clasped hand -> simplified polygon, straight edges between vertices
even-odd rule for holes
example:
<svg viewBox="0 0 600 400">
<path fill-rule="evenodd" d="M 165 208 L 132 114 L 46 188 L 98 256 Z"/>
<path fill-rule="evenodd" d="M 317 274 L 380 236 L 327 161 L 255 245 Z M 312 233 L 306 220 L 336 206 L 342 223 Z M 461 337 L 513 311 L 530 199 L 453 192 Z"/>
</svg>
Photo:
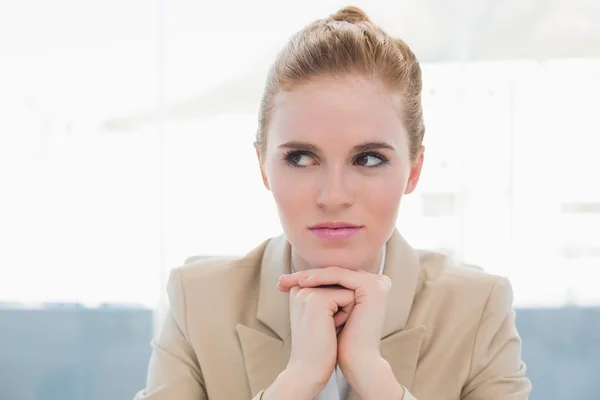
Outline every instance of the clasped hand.
<svg viewBox="0 0 600 400">
<path fill-rule="evenodd" d="M 351 387 L 360 393 L 362 389 L 366 390 L 373 373 L 383 364 L 387 364 L 382 358 L 380 352 L 380 339 L 391 281 L 388 277 L 359 270 L 355 271 L 337 267 L 318 268 L 281 276 L 278 285 L 278 290 L 290 293 L 290 313 L 292 337 L 292 345 L 291 354 L 287 369 L 291 370 L 307 382 L 314 382 L 314 395 L 319 393 L 328 381 L 337 363 Z"/>
</svg>

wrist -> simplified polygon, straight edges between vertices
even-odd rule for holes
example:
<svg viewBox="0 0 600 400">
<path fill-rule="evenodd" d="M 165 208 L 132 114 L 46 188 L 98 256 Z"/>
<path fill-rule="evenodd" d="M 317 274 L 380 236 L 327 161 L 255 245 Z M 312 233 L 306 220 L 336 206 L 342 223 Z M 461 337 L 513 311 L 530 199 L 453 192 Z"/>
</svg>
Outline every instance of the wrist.
<svg viewBox="0 0 600 400">
<path fill-rule="evenodd" d="M 352 381 L 351 385 L 363 400 L 381 400 L 385 399 L 394 400 L 402 400 L 404 397 L 405 389 L 397 380 L 388 362 L 382 357 L 372 358 L 370 361 L 358 363 L 362 367 L 358 370 L 354 370 L 350 373 Z"/>
<path fill-rule="evenodd" d="M 324 385 L 311 378 L 299 368 L 292 368 L 288 366 L 283 372 L 281 372 L 271 386 L 264 393 L 262 400 L 296 399 L 301 400 L 311 400 L 318 395 Z"/>
</svg>

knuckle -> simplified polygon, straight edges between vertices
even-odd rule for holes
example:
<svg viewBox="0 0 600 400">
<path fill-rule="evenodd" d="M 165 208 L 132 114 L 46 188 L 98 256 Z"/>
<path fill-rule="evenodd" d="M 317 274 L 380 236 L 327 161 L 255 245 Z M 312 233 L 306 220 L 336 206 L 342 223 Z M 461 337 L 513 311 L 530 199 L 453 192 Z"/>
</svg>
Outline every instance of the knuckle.
<svg viewBox="0 0 600 400">
<path fill-rule="evenodd" d="M 303 305 L 308 305 L 314 302 L 315 300 L 315 292 L 309 289 L 304 288 L 300 288 L 298 294 L 297 298 Z"/>
<path fill-rule="evenodd" d="M 303 299 L 304 303 L 308 305 L 315 302 L 315 293 L 312 291 L 307 291 L 307 292 Z"/>
<path fill-rule="evenodd" d="M 308 308 L 315 309 L 324 307 L 324 305 L 326 305 L 328 300 L 326 295 L 323 293 L 319 291 L 311 291 L 304 305 Z"/>
<path fill-rule="evenodd" d="M 291 290 L 294 290 L 296 300 L 299 301 L 304 301 L 307 295 L 307 292 L 301 288 L 296 286 Z"/>
<path fill-rule="evenodd" d="M 307 274 L 306 271 L 301 271 L 293 274 L 294 277 L 298 280 L 305 278 Z"/>
<path fill-rule="evenodd" d="M 376 282 L 376 287 L 378 291 L 385 293 L 389 292 L 392 286 L 392 282 L 390 278 L 388 276 L 384 275 L 378 275 Z"/>
</svg>

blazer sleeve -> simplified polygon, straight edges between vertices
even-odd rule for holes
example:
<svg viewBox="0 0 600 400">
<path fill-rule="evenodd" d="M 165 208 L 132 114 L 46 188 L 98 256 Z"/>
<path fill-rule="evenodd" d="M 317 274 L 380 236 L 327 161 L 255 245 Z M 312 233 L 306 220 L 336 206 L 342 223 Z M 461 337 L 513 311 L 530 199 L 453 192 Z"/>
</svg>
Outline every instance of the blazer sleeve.
<svg viewBox="0 0 600 400">
<path fill-rule="evenodd" d="M 461 400 L 527 400 L 531 391 L 531 383 L 526 377 L 526 367 L 521 358 L 521 339 L 517 332 L 515 324 L 515 312 L 513 308 L 513 293 L 512 288 L 508 280 L 500 277 L 493 287 L 483 311 L 480 323 L 477 329 L 472 354 L 470 373 L 466 384 L 463 388 Z"/>
<path fill-rule="evenodd" d="M 207 400 L 203 376 L 197 358 L 189 340 L 186 325 L 186 310 L 185 298 L 179 270 L 174 268 L 170 275 L 167 289 L 170 306 L 161 330 L 157 336 L 152 342 L 152 352 L 147 375 L 146 388 L 136 394 L 134 400 Z"/>
</svg>

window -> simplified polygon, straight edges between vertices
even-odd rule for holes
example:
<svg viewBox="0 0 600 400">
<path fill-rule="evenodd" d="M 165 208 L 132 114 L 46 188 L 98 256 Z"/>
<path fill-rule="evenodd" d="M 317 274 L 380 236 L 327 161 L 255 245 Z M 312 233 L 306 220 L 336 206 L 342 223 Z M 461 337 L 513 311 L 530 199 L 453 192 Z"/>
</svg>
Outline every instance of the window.
<svg viewBox="0 0 600 400">
<path fill-rule="evenodd" d="M 20 400 L 63 399 L 128 399 L 144 385 L 151 338 L 167 306 L 165 288 L 168 271 L 193 257 L 242 255 L 281 230 L 274 202 L 262 183 L 252 145 L 257 123 L 256 116 L 266 73 L 279 47 L 308 22 L 336 11 L 337 1 L 309 1 L 292 8 L 285 2 L 206 2 L 187 0 L 56 1 L 22 0 L 0 5 L 0 279 L 0 344 L 0 398 Z M 524 338 L 524 354 L 535 389 L 531 399 L 594 399 L 598 397 L 597 344 L 600 295 L 596 279 L 600 265 L 600 187 L 597 183 L 600 75 L 600 15 L 595 0 L 540 2 L 525 5 L 511 2 L 465 2 L 463 8 L 441 2 L 364 2 L 356 3 L 391 33 L 405 39 L 421 60 L 424 80 L 423 100 L 426 126 L 424 170 L 416 192 L 404 198 L 397 226 L 414 247 L 433 249 L 510 278 L 514 288 L 519 328 Z"/>
</svg>

